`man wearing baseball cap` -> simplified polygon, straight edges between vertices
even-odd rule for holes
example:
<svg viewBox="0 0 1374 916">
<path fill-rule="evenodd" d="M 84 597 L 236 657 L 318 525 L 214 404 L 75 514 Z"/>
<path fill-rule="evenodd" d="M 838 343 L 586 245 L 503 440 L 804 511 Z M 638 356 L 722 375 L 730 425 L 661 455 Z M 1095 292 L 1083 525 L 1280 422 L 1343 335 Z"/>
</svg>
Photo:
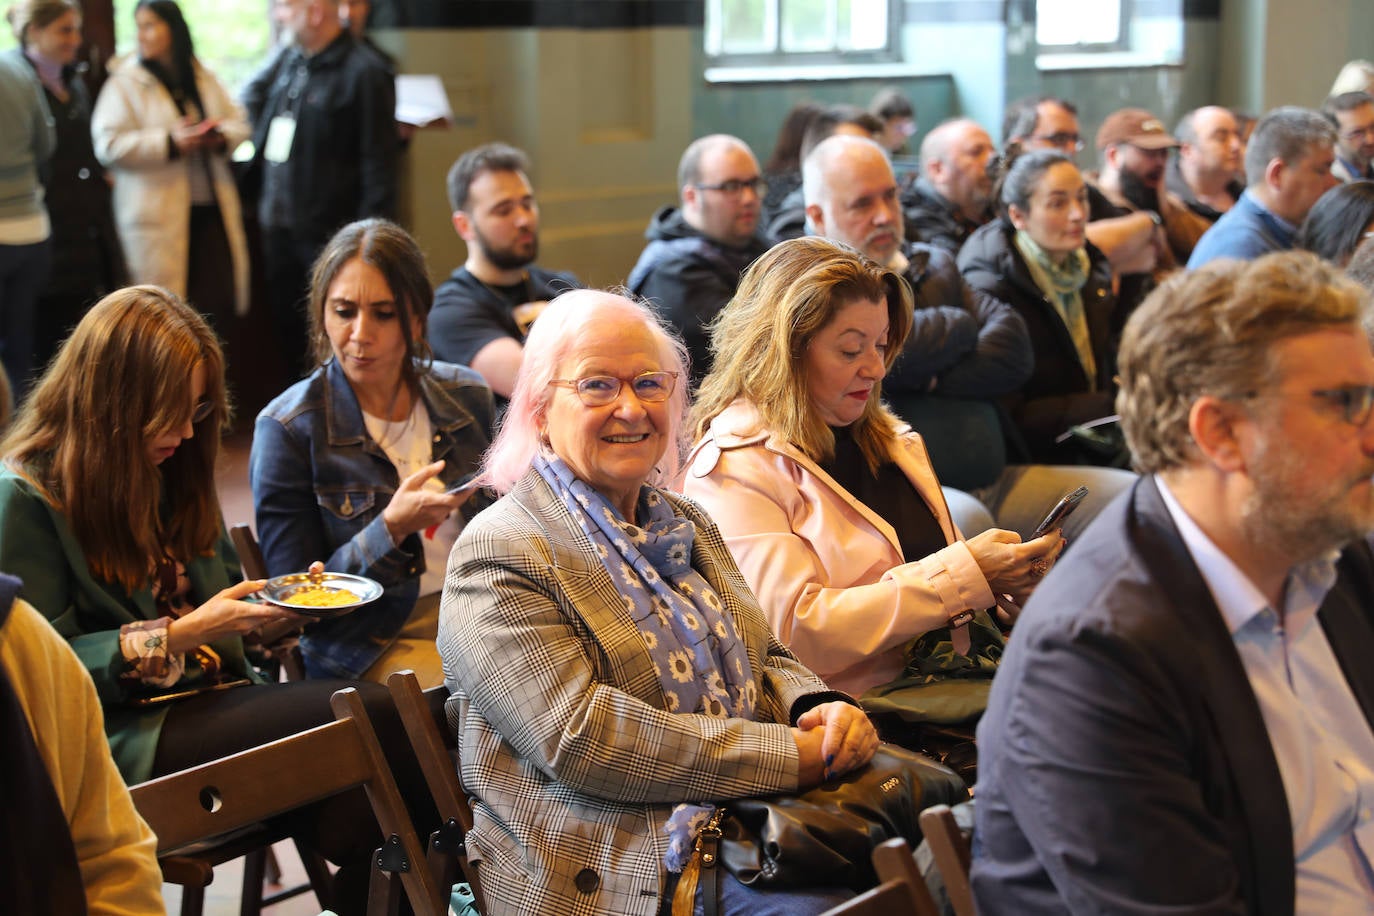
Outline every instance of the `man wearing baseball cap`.
<svg viewBox="0 0 1374 916">
<path fill-rule="evenodd" d="M 1211 224 L 1191 212 L 1182 200 L 1165 188 L 1169 152 L 1180 145 L 1155 115 L 1141 108 L 1125 108 L 1114 112 L 1105 119 L 1097 134 L 1096 144 L 1100 157 L 1100 169 L 1096 176 L 1090 176 L 1105 199 L 1105 206 L 1094 206 L 1093 219 L 1107 218 L 1135 211 L 1147 211 L 1162 229 L 1167 249 L 1162 251 L 1158 267 L 1166 270 L 1186 261 L 1196 243 Z"/>
</svg>

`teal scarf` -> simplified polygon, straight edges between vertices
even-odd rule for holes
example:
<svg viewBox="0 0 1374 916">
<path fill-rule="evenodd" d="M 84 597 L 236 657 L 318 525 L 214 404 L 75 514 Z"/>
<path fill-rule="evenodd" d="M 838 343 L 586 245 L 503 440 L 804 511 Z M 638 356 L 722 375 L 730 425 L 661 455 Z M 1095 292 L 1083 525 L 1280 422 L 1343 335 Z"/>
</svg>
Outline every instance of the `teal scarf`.
<svg viewBox="0 0 1374 916">
<path fill-rule="evenodd" d="M 1048 253 L 1023 230 L 1018 230 L 1015 236 L 1015 244 L 1038 286 L 1053 305 L 1071 335 L 1079 360 L 1091 386 L 1095 388 L 1097 375 L 1091 337 L 1086 318 L 1081 292 L 1087 281 L 1090 263 L 1086 250 L 1081 248 L 1071 254 L 1060 264 L 1055 263 Z"/>
</svg>

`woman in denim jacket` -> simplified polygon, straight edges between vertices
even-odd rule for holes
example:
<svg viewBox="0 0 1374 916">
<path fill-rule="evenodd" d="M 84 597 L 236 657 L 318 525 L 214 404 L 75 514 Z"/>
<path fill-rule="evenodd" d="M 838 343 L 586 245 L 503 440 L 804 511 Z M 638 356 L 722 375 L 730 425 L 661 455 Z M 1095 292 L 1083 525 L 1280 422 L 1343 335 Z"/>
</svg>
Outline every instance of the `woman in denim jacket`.
<svg viewBox="0 0 1374 916">
<path fill-rule="evenodd" d="M 249 465 L 258 534 L 270 575 L 303 571 L 314 558 L 325 557 L 326 570 L 368 576 L 384 586 L 383 597 L 351 614 L 312 623 L 300 642 L 310 677 L 356 677 L 381 681 L 393 670 L 412 667 L 427 687 L 443 681 L 435 644 L 439 600 L 449 548 L 477 507 L 470 491 L 448 492 L 478 466 L 490 439 L 494 411 L 492 394 L 479 375 L 467 368 L 431 360 L 422 334 L 433 297 L 421 252 L 405 231 L 382 219 L 350 223 L 331 240 L 316 262 L 309 302 L 311 333 L 319 366 L 273 401 L 258 415 Z"/>
</svg>

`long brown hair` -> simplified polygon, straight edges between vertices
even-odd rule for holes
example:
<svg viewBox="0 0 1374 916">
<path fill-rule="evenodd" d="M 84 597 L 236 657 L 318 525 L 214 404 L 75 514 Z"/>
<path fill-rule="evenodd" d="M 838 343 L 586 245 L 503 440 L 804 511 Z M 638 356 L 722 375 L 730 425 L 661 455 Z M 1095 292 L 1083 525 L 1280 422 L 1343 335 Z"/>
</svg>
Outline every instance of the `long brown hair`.
<svg viewBox="0 0 1374 916">
<path fill-rule="evenodd" d="M 765 425 L 817 462 L 829 460 L 834 454 L 834 435 L 810 402 L 805 354 L 809 343 L 842 308 L 860 299 L 886 302 L 889 320 L 889 348 L 883 364 L 889 369 L 898 356 L 914 321 L 911 289 L 900 276 L 839 243 L 816 237 L 804 237 L 779 243 L 747 268 L 734 297 L 711 325 L 712 370 L 701 385 L 689 420 L 696 440 L 706 433 L 712 420 L 738 398 L 751 400 Z M 901 422 L 879 401 L 880 387 L 876 386 L 861 416 L 852 426 L 854 437 L 873 470 L 886 459 Z"/>
<path fill-rule="evenodd" d="M 222 431 L 230 417 L 222 353 L 217 339 L 201 315 L 163 288 L 137 285 L 111 293 L 91 308 L 64 344 L 28 398 L 0 447 L 6 466 L 30 480 L 67 519 L 94 575 L 134 592 L 147 583 L 153 560 L 166 553 L 183 562 L 211 552 L 223 528 L 213 475 Z M 209 415 L 194 426 L 196 434 L 160 465 L 154 464 L 147 451 L 148 439 L 187 423 L 194 409 L 189 396 L 189 380 L 197 363 L 204 367 Z"/>
</svg>

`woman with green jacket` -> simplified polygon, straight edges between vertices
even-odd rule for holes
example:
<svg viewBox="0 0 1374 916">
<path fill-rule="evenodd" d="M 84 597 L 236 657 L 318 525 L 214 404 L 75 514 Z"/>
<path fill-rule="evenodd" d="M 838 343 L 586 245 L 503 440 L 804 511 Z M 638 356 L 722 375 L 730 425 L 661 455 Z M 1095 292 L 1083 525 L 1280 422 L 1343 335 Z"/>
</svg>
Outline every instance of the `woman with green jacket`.
<svg viewBox="0 0 1374 916">
<path fill-rule="evenodd" d="M 239 580 L 237 561 L 226 539 L 214 482 L 221 432 L 229 417 L 222 351 L 203 316 L 163 289 L 142 286 L 116 291 L 92 307 L 62 347 L 0 445 L 0 569 L 23 580 L 23 595 L 67 639 L 95 680 L 116 765 L 131 784 L 265 743 L 332 720 L 328 698 L 343 686 L 359 686 L 407 798 L 424 798 L 423 785 L 383 686 L 332 679 L 265 685 L 244 657 L 242 636 L 290 612 L 247 600 L 266 583 Z M 380 840 L 362 791 L 334 797 L 295 817 L 291 831 L 340 866 L 333 909 L 340 912 L 365 902 L 369 856 Z"/>
</svg>

